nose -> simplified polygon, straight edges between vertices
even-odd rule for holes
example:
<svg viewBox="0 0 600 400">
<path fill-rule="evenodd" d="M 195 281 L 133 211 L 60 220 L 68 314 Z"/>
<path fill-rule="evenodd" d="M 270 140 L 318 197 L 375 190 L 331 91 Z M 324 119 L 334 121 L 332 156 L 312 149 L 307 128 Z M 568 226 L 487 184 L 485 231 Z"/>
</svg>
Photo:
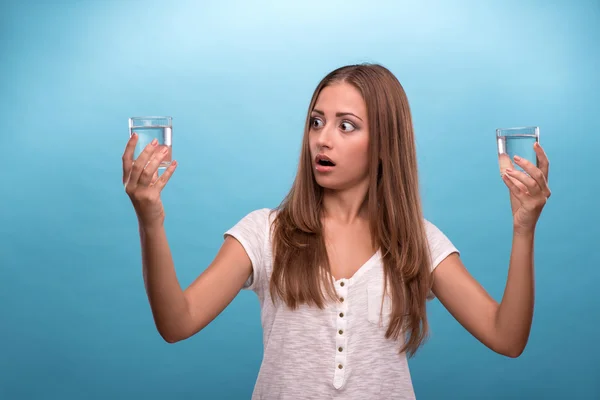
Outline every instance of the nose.
<svg viewBox="0 0 600 400">
<path fill-rule="evenodd" d="M 317 132 L 316 144 L 318 149 L 327 148 L 331 149 L 332 145 L 332 141 L 334 132 L 334 128 L 328 125 L 326 125 Z"/>
</svg>

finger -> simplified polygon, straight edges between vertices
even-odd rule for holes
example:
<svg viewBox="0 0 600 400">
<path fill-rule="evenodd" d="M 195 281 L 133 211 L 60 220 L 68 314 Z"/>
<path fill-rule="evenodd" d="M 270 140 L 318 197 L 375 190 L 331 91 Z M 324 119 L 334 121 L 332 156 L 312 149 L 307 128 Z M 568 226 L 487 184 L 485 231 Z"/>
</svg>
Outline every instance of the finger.
<svg viewBox="0 0 600 400">
<path fill-rule="evenodd" d="M 147 145 L 137 158 L 133 164 L 130 176 L 129 181 L 137 185 L 139 181 L 140 177 L 144 170 L 149 160 L 154 153 L 157 147 L 158 142 L 155 138 L 153 141 Z"/>
<path fill-rule="evenodd" d="M 541 189 L 537 182 L 533 178 L 522 172 L 511 169 L 507 169 L 506 172 L 510 177 L 522 183 L 525 188 L 525 191 L 529 192 L 532 196 L 538 193 L 542 190 Z M 521 186 L 520 189 L 524 189 Z"/>
<path fill-rule="evenodd" d="M 522 192 L 526 193 L 528 190 L 526 186 L 521 182 L 516 179 L 509 176 L 511 182 L 519 188 Z M 507 171 L 512 168 L 507 168 L 501 176 L 501 178 L 504 178 L 506 174 L 507 175 L 508 175 Z"/>
<path fill-rule="evenodd" d="M 158 175 L 158 168 L 160 164 L 166 155 L 168 151 L 168 146 L 163 146 L 159 149 L 157 148 L 148 162 L 138 180 L 138 184 L 142 186 L 149 186 L 155 178 L 154 179 L 155 175 Z"/>
<path fill-rule="evenodd" d="M 542 172 L 545 177 L 546 181 L 548 180 L 549 172 L 549 161 L 545 152 L 539 143 L 540 142 L 536 142 L 534 145 L 534 149 L 536 153 L 538 162 L 538 166 L 539 168 Z"/>
<path fill-rule="evenodd" d="M 500 173 L 502 176 L 505 172 L 507 170 L 505 169 L 514 168 L 513 162 L 512 164 L 509 154 L 503 153 L 499 155 L 499 161 Z"/>
<path fill-rule="evenodd" d="M 514 196 L 521 201 L 522 201 L 525 195 L 526 195 L 524 190 L 518 184 L 516 180 L 507 174 L 502 174 L 502 178 L 504 182 Z"/>
<path fill-rule="evenodd" d="M 157 179 L 153 185 L 154 186 L 160 191 L 163 189 L 173 174 L 177 166 L 177 162 L 178 161 L 174 160 L 160 177 Z"/>
<path fill-rule="evenodd" d="M 129 139 L 126 146 L 122 157 L 123 171 L 123 184 L 126 184 L 130 174 L 133 163 L 133 156 L 136 145 L 138 141 L 138 135 L 134 132 Z"/>
<path fill-rule="evenodd" d="M 534 165 L 530 161 L 516 155 L 514 157 L 516 164 L 520 166 L 528 175 L 536 181 L 542 191 L 547 187 L 546 179 L 541 169 Z"/>
</svg>

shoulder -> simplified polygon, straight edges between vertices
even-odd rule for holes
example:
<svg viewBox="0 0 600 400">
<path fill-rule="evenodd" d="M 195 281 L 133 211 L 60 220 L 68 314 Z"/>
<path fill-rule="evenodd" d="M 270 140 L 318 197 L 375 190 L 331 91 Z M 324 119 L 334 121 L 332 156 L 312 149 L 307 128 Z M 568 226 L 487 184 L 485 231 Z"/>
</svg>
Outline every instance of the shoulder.
<svg viewBox="0 0 600 400">
<path fill-rule="evenodd" d="M 240 217 L 237 221 L 225 234 L 229 234 L 233 236 L 242 235 L 247 236 L 251 235 L 260 237 L 261 238 L 265 238 L 268 236 L 271 224 L 274 218 L 275 214 L 274 210 L 269 208 L 261 208 L 247 212 Z"/>
<path fill-rule="evenodd" d="M 265 224 L 272 219 L 274 214 L 275 214 L 275 210 L 268 208 L 259 208 L 261 209 L 256 209 L 246 213 L 239 221 L 238 223 L 242 223 L 246 225 L 261 225 Z"/>
<path fill-rule="evenodd" d="M 449 240 L 447 235 L 445 232 L 446 228 L 442 228 L 428 219 L 424 218 L 423 220 L 426 234 L 429 241 L 433 242 L 441 240 Z"/>
<path fill-rule="evenodd" d="M 242 218 L 242 221 L 248 221 L 260 223 L 266 223 L 271 216 L 274 212 L 274 210 L 269 208 L 259 208 L 261 209 L 256 209 L 249 212 Z"/>
<path fill-rule="evenodd" d="M 459 253 L 458 249 L 454 245 L 448 237 L 437 225 L 426 219 L 424 219 L 424 224 L 428 243 L 433 263 L 432 267 L 434 268 L 447 256 L 452 253 Z"/>
<path fill-rule="evenodd" d="M 429 241 L 437 239 L 443 236 L 445 237 L 445 235 L 440 228 L 429 220 L 425 218 L 423 220 L 426 234 Z"/>
<path fill-rule="evenodd" d="M 224 234 L 225 237 L 230 236 L 237 240 L 243 247 L 251 262 L 252 268 L 252 274 L 244 285 L 246 289 L 258 290 L 264 286 L 264 280 L 266 276 L 267 265 L 269 261 L 269 253 L 268 246 L 270 239 L 269 231 L 270 221 L 273 214 L 272 210 L 268 208 L 261 208 L 246 213 L 229 229 Z"/>
</svg>

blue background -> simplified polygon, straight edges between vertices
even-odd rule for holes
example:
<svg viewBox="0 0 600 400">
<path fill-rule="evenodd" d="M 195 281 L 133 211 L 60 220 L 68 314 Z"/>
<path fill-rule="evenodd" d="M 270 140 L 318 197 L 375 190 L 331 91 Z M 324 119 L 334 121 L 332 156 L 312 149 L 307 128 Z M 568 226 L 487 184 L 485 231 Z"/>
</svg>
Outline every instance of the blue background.
<svg viewBox="0 0 600 400">
<path fill-rule="evenodd" d="M 600 3 L 596 1 L 425 1 L 421 2 L 341 1 L 61 1 L 3 1 L 0 14 L 0 116 L 3 142 L 0 220 L 0 399 L 250 398 L 263 351 L 258 302 L 253 292 L 243 292 L 210 326 L 189 340 L 172 345 L 163 342 L 154 327 L 142 281 L 137 226 L 134 212 L 121 184 L 121 155 L 128 136 L 127 118 L 136 115 L 172 115 L 174 119 L 174 157 L 180 164 L 162 197 L 167 211 L 166 226 L 180 282 L 185 288 L 210 263 L 222 241 L 222 233 L 254 208 L 275 207 L 287 192 L 294 177 L 305 114 L 314 87 L 327 72 L 346 63 L 378 62 L 393 70 L 406 89 L 414 113 L 425 216 L 441 228 L 460 249 L 467 268 L 500 301 L 505 282 L 511 241 L 511 217 L 506 189 L 499 177 L 494 136 L 497 127 L 537 125 L 551 162 L 550 184 L 553 194 L 538 225 L 536 255 L 537 303 L 530 343 L 521 358 L 509 359 L 492 353 L 468 334 L 437 301 L 430 303 L 431 339 L 410 364 L 418 399 L 600 398 L 598 295 L 600 219 L 597 168 L 600 91 Z"/>
</svg>

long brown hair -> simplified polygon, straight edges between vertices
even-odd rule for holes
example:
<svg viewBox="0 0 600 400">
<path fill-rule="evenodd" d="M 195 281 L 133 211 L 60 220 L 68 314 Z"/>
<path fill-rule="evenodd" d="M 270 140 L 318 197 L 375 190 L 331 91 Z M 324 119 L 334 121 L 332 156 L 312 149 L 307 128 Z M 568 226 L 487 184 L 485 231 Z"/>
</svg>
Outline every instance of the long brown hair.
<svg viewBox="0 0 600 400">
<path fill-rule="evenodd" d="M 404 336 L 400 351 L 413 355 L 424 341 L 428 333 L 426 310 L 426 299 L 432 284 L 429 252 L 420 200 L 415 143 L 410 109 L 404 89 L 394 75 L 382 65 L 360 64 L 338 68 L 324 77 L 315 90 L 309 105 L 297 174 L 290 191 L 279 206 L 273 227 L 273 271 L 270 284 L 271 298 L 281 298 L 293 310 L 303 303 L 323 308 L 328 299 L 337 301 L 331 278 L 321 219 L 323 191 L 314 178 L 308 136 L 310 125 L 310 114 L 322 89 L 334 83 L 345 82 L 357 88 L 366 103 L 369 123 L 369 186 L 366 200 L 373 246 L 381 251 L 386 285 L 391 290 L 392 312 L 386 337 L 397 339 Z"/>
</svg>

